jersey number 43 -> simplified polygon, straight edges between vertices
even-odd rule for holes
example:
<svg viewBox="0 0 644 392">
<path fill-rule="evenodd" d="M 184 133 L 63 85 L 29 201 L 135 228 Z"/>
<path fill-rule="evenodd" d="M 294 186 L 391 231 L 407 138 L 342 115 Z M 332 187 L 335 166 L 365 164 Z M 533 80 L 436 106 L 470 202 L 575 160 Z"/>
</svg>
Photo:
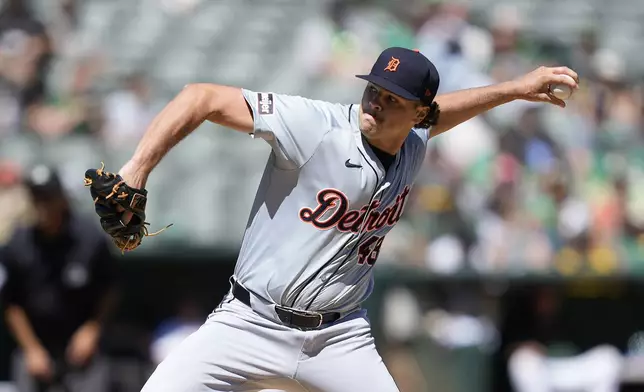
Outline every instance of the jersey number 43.
<svg viewBox="0 0 644 392">
<path fill-rule="evenodd" d="M 373 266 L 377 259 L 381 247 L 384 240 L 384 237 L 374 236 L 368 239 L 360 245 L 358 252 L 358 264 L 367 264 Z"/>
</svg>

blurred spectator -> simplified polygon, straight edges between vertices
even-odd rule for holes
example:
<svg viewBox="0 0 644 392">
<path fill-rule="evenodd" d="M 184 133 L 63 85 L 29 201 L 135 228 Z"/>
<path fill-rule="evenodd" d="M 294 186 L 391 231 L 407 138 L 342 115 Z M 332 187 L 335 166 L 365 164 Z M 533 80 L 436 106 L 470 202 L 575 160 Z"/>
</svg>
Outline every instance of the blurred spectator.
<svg viewBox="0 0 644 392">
<path fill-rule="evenodd" d="M 433 4 L 425 4 L 424 12 L 417 12 L 417 16 L 424 16 L 424 23 L 419 26 L 416 38 L 418 48 L 434 62 L 441 75 L 441 92 L 447 92 L 465 88 L 471 88 L 493 83 L 493 79 L 484 72 L 489 68 L 493 53 L 492 38 L 490 32 L 469 23 L 470 8 L 465 2 L 458 1 L 454 2 L 437 2 Z"/>
<path fill-rule="evenodd" d="M 66 52 L 65 47 L 71 43 L 78 44 L 73 38 L 74 33 L 78 27 L 79 21 L 79 5 L 77 0 L 58 0 L 49 3 L 50 7 L 47 10 L 47 19 L 49 31 L 56 48 L 56 52 Z"/>
<path fill-rule="evenodd" d="M 493 60 L 489 72 L 495 81 L 510 80 L 529 71 L 533 66 L 530 49 L 520 45 L 523 22 L 523 18 L 517 6 L 509 4 L 500 4 L 494 7 L 490 23 L 490 30 L 492 35 L 493 45 Z"/>
<path fill-rule="evenodd" d="M 59 179 L 53 169 L 39 164 L 26 175 L 25 182 L 37 211 L 36 224 L 17 229 L 0 256 L 0 267 L 5 278 L 0 286 L 0 294 L 8 326 L 19 346 L 14 358 L 13 377 L 20 392 L 41 391 L 63 384 L 71 391 L 104 391 L 107 385 L 108 377 L 106 364 L 100 353 L 99 343 L 105 320 L 113 306 L 115 298 L 116 264 L 102 233 L 83 217 L 73 213 Z"/>
<path fill-rule="evenodd" d="M 558 168 L 566 168 L 560 163 L 564 157 L 559 147 L 550 136 L 545 129 L 541 116 L 542 111 L 538 108 L 528 108 L 520 115 L 518 123 L 514 129 L 504 134 L 501 138 L 501 142 L 504 147 L 504 151 L 513 155 L 530 173 L 546 173 Z"/>
<path fill-rule="evenodd" d="M 49 91 L 29 107 L 26 120 L 26 126 L 45 140 L 51 140 L 70 135 L 91 135 L 97 133 L 102 121 L 102 114 L 100 108 L 96 103 L 96 98 L 91 95 L 92 83 L 99 68 L 95 59 L 87 58 L 73 64 L 69 79 L 64 84 L 61 89 Z"/>
<path fill-rule="evenodd" d="M 397 22 L 395 16 L 385 7 L 380 7 L 367 2 L 357 2 L 334 0 L 329 8 L 329 19 L 332 23 L 332 61 L 329 68 L 330 75 L 335 79 L 339 80 L 346 79 L 345 83 L 350 83 L 354 74 L 362 71 L 369 66 L 375 56 L 385 47 L 386 36 L 385 31 L 393 24 Z"/>
<path fill-rule="evenodd" d="M 151 106 L 150 95 L 150 88 L 144 75 L 137 72 L 125 78 L 120 88 L 105 97 L 102 110 L 104 114 L 105 120 L 101 133 L 103 138 L 108 145 L 117 148 L 124 145 L 131 145 L 138 141 L 147 128 L 156 113 Z"/>
<path fill-rule="evenodd" d="M 587 29 L 581 33 L 578 39 L 579 43 L 573 48 L 571 58 L 571 65 L 576 71 L 582 79 L 588 79 L 593 77 L 592 60 L 598 48 L 598 32 L 591 29 Z"/>
<path fill-rule="evenodd" d="M 45 78 L 51 56 L 50 42 L 43 24 L 37 20 L 30 9 L 26 0 L 6 0 L 0 9 L 0 119 L 0 135 L 18 132 L 21 121 L 22 111 L 33 102 L 41 97 L 45 90 Z"/>
<path fill-rule="evenodd" d="M 479 240 L 473 261 L 479 270 L 494 272 L 503 271 L 509 272 L 526 269 L 544 269 L 551 255 L 550 246 L 543 232 L 537 227 L 532 227 L 527 223 L 526 218 L 520 207 L 519 188 L 517 184 L 512 182 L 498 184 L 490 201 L 489 207 L 481 216 L 477 225 L 477 236 Z"/>
<path fill-rule="evenodd" d="M 9 161 L 4 161 L 0 160 L 0 246 L 6 243 L 9 239 L 15 227 L 18 225 L 27 223 L 31 216 L 32 209 L 26 189 L 20 183 L 20 171 L 17 165 Z"/>
</svg>

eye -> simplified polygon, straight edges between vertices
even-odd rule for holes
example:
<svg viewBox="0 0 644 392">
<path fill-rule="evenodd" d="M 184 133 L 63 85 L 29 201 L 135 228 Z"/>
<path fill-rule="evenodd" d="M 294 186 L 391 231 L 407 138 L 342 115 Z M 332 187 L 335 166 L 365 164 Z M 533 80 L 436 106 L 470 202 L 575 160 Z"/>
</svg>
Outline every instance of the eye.
<svg viewBox="0 0 644 392">
<path fill-rule="evenodd" d="M 375 93 L 377 92 L 377 90 L 374 86 L 370 86 L 369 88 L 370 92 Z"/>
<path fill-rule="evenodd" d="M 397 99 L 395 97 L 391 96 L 389 96 L 388 100 L 392 103 L 396 103 L 397 101 Z"/>
</svg>

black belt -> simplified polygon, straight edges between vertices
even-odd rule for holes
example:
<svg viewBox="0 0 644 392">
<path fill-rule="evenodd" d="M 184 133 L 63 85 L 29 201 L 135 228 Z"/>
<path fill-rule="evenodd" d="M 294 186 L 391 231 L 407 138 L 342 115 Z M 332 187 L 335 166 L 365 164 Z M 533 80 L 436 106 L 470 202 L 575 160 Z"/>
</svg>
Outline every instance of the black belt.
<svg viewBox="0 0 644 392">
<path fill-rule="evenodd" d="M 331 323 L 340 319 L 341 314 L 337 312 L 322 313 L 307 311 L 302 311 L 281 306 L 276 304 L 275 311 L 279 318 L 285 325 L 303 330 L 309 330 L 316 329 L 325 324 Z M 233 296 L 249 307 L 251 307 L 251 293 L 232 279 L 232 290 Z"/>
</svg>

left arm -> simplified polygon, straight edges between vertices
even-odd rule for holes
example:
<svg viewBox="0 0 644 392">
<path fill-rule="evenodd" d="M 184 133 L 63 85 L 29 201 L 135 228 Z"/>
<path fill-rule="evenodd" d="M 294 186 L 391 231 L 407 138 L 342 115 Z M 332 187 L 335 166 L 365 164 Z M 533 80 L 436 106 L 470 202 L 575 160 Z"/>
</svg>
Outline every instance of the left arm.
<svg viewBox="0 0 644 392">
<path fill-rule="evenodd" d="M 103 326 L 106 318 L 112 310 L 116 301 L 117 296 L 117 292 L 115 288 L 110 288 L 99 301 L 97 310 L 94 316 L 81 325 L 75 332 L 69 344 L 67 352 L 67 358 L 70 364 L 81 367 L 86 364 L 97 352 L 98 346 L 103 330 Z"/>
<path fill-rule="evenodd" d="M 98 301 L 94 315 L 83 324 L 79 329 L 90 329 L 98 336 L 100 336 L 104 323 L 115 307 L 118 297 L 118 289 L 114 286 L 110 286 L 102 295 Z"/>
<path fill-rule="evenodd" d="M 565 107 L 565 102 L 548 93 L 549 85 L 560 83 L 568 85 L 575 90 L 578 85 L 578 74 L 566 67 L 541 67 L 518 79 L 489 86 L 462 90 L 437 96 L 436 101 L 440 108 L 440 114 L 437 125 L 432 127 L 430 137 L 436 136 L 474 117 L 501 105 L 520 99 L 535 102 L 545 102 Z"/>
<path fill-rule="evenodd" d="M 106 243 L 101 243 L 96 254 L 97 258 L 95 268 L 96 278 L 100 285 L 99 293 L 92 316 L 76 330 L 70 342 L 67 353 L 69 362 L 74 365 L 81 366 L 85 364 L 93 357 L 96 352 L 105 322 L 114 308 L 118 298 L 118 291 L 116 281 L 117 276 L 116 265 L 117 261 L 112 257 Z"/>
</svg>

